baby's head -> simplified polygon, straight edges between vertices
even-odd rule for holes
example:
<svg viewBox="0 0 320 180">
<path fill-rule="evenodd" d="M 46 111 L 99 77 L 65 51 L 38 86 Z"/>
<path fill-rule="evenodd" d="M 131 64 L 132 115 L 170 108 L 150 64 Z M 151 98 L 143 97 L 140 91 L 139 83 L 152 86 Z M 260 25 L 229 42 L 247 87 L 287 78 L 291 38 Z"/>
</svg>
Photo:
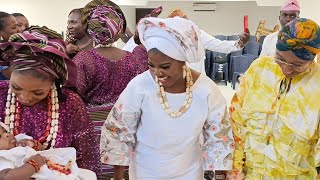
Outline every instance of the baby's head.
<svg viewBox="0 0 320 180">
<path fill-rule="evenodd" d="M 17 142 L 13 134 L 9 133 L 8 130 L 7 126 L 4 123 L 0 122 L 0 150 L 8 150 L 13 148 L 17 146 L 16 145 Z"/>
</svg>

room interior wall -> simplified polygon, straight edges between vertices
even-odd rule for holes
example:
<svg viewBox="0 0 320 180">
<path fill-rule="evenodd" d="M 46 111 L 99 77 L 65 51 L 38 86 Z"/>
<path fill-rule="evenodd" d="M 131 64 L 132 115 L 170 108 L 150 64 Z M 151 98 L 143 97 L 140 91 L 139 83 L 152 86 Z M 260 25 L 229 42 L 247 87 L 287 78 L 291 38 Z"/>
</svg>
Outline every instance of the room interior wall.
<svg viewBox="0 0 320 180">
<path fill-rule="evenodd" d="M 45 25 L 50 28 L 55 30 L 60 33 L 66 30 L 67 22 L 67 17 L 69 13 L 73 9 L 83 7 L 89 0 L 75 0 L 77 1 L 69 0 L 57 0 L 53 1 L 47 0 L 40 0 L 42 1 L 36 0 L 0 0 L 0 11 L 4 11 L 8 13 L 14 13 L 18 12 L 24 14 L 28 18 L 30 25 L 39 25 L 41 26 Z"/>
<path fill-rule="evenodd" d="M 255 33 L 257 25 L 261 19 L 265 19 L 267 22 L 267 27 L 270 26 L 270 28 L 277 24 L 278 21 L 279 7 L 258 7 L 255 2 L 216 2 L 217 6 L 216 11 L 202 12 L 197 12 L 193 11 L 193 2 L 184 2 L 182 3 L 177 1 L 173 2 L 168 2 L 164 3 L 159 1 L 157 2 L 149 2 L 146 7 L 156 7 L 162 5 L 163 7 L 163 12 L 159 17 L 166 17 L 173 8 L 179 8 L 183 10 L 187 15 L 189 19 L 193 21 L 202 29 L 206 31 L 211 34 L 224 34 L 228 35 L 240 33 L 243 29 L 243 16 L 248 14 L 249 18 L 249 27 L 251 33 Z"/>
<path fill-rule="evenodd" d="M 152 1 L 142 8 L 153 8 L 162 5 L 164 10 L 160 17 L 166 17 L 172 8 L 181 8 L 188 16 L 192 20 L 202 29 L 213 35 L 222 34 L 228 35 L 242 33 L 243 25 L 243 15 L 249 15 L 249 26 L 251 34 L 254 34 L 259 21 L 263 19 L 267 21 L 266 27 L 271 28 L 278 23 L 279 7 L 257 6 L 256 2 L 252 1 L 239 2 L 239 1 L 232 2 L 228 1 L 224 2 L 220 1 L 217 2 L 217 8 L 215 12 L 194 12 L 192 8 L 193 2 L 183 1 L 185 2 L 173 1 L 166 2 L 162 1 Z M 57 0 L 53 1 L 45 0 L 40 1 L 38 0 L 0 0 L 0 11 L 4 11 L 10 13 L 19 12 L 25 14 L 31 24 L 45 25 L 59 32 L 65 31 L 66 27 L 67 17 L 71 9 L 82 7 L 90 0 L 79 0 L 75 1 L 71 0 Z M 317 12 L 320 6 L 320 0 L 299 0 L 302 7 L 301 10 L 301 17 L 308 17 L 315 20 L 320 24 L 320 18 Z M 121 6 L 127 19 L 128 26 L 133 32 L 135 28 L 135 6 Z M 120 42 L 118 46 L 122 46 Z"/>
<path fill-rule="evenodd" d="M 217 6 L 216 11 L 202 12 L 197 12 L 193 11 L 193 2 L 185 2 L 171 1 L 167 2 L 159 1 L 152 1 L 145 6 L 140 8 L 155 8 L 159 6 L 163 6 L 163 11 L 159 17 L 167 17 L 167 16 L 173 8 L 179 8 L 183 10 L 187 15 L 189 19 L 193 21 L 202 29 L 208 33 L 213 35 L 217 35 L 221 34 L 226 35 L 240 34 L 243 30 L 243 16 L 248 14 L 249 18 L 249 27 L 251 34 L 255 34 L 258 24 L 260 20 L 266 20 L 266 27 L 272 29 L 278 22 L 279 11 L 280 7 L 260 7 L 254 2 L 216 2 Z M 134 7 L 128 7 L 125 9 L 123 9 L 126 14 L 130 19 L 128 21 L 131 31 L 133 31 L 132 27 L 135 27 L 134 21 L 132 21 L 135 16 L 135 11 Z M 123 43 L 119 42 L 118 45 L 123 47 Z"/>
<path fill-rule="evenodd" d="M 300 17 L 310 18 L 311 19 L 315 21 L 319 24 L 320 24 L 320 17 L 319 13 L 320 7 L 320 1 L 318 0 L 297 0 L 300 2 L 301 6 L 301 10 Z"/>
<path fill-rule="evenodd" d="M 171 9 L 178 7 L 182 9 L 188 14 L 189 18 L 197 23 L 199 27 L 207 31 L 212 34 L 230 34 L 242 31 L 242 21 L 243 15 L 249 14 L 249 22 L 250 30 L 253 32 L 259 20 L 263 18 L 267 20 L 272 27 L 277 21 L 278 7 L 257 7 L 255 2 L 217 2 L 217 10 L 214 12 L 193 12 L 192 7 L 193 2 L 170 2 L 149 2 L 146 7 L 155 7 L 162 5 L 164 9 L 163 13 L 160 17 L 164 17 L 169 13 Z M 17 12 L 24 13 L 32 24 L 46 25 L 60 32 L 66 29 L 67 16 L 71 9 L 82 7 L 89 1 L 85 0 L 69 1 L 63 0 L 57 0 L 53 1 L 45 0 L 40 1 L 36 0 L 30 0 L 26 1 L 22 0 L 0 0 L 0 10 L 10 13 Z M 135 25 L 135 7 L 131 6 L 121 6 L 127 18 L 128 24 L 131 29 L 134 29 Z"/>
</svg>

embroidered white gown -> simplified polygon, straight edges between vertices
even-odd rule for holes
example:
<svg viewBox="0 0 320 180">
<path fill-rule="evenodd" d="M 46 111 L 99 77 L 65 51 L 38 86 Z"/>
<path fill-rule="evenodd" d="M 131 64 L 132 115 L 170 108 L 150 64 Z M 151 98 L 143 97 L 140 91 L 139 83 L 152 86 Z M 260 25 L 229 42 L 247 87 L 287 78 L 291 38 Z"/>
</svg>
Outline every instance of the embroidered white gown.
<svg viewBox="0 0 320 180">
<path fill-rule="evenodd" d="M 230 170 L 232 167 L 232 161 L 234 145 L 226 108 L 226 101 L 213 81 L 202 73 L 193 86 L 193 98 L 190 108 L 181 116 L 177 118 L 172 118 L 162 109 L 157 92 L 157 86 L 149 71 L 147 71 L 132 80 L 120 96 L 117 102 L 110 113 L 102 128 L 101 144 L 100 145 L 102 155 L 101 158 L 103 163 L 115 165 L 130 166 L 129 173 L 130 180 L 174 179 L 175 180 L 203 180 L 203 170 Z M 172 111 L 177 111 L 185 101 L 185 93 L 177 94 L 166 93 Z M 199 138 L 202 133 L 204 137 L 204 144 L 200 145 Z"/>
</svg>

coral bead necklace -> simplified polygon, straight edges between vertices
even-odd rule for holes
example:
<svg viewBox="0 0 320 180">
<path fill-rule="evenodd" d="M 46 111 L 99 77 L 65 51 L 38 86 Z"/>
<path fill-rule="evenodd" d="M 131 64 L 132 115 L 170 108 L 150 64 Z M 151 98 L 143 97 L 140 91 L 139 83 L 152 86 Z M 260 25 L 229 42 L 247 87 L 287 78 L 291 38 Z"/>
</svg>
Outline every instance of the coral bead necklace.
<svg viewBox="0 0 320 180">
<path fill-rule="evenodd" d="M 43 136 L 39 138 L 39 141 L 44 144 L 43 145 L 45 149 L 48 147 L 50 140 L 51 144 L 50 148 L 54 148 L 56 142 L 56 138 L 58 133 L 58 125 L 59 111 L 58 113 L 59 108 L 58 95 L 57 90 L 55 85 L 52 85 L 50 94 L 48 97 L 48 111 L 47 126 L 46 128 Z M 9 128 L 11 133 L 15 135 L 19 134 L 19 129 L 21 117 L 21 104 L 17 99 L 15 93 L 12 92 L 11 88 L 9 88 L 7 97 L 5 115 L 5 123 Z"/>
</svg>

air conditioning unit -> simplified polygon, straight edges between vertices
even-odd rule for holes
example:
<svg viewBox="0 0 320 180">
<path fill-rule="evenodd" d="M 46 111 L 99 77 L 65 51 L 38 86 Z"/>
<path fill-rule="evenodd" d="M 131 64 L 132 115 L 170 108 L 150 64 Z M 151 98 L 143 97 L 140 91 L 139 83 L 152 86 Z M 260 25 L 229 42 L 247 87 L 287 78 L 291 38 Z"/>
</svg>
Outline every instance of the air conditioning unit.
<svg viewBox="0 0 320 180">
<path fill-rule="evenodd" d="M 204 2 L 197 2 L 199 3 L 194 3 L 193 6 L 193 10 L 196 11 L 215 11 L 217 7 L 216 3 Z"/>
</svg>

